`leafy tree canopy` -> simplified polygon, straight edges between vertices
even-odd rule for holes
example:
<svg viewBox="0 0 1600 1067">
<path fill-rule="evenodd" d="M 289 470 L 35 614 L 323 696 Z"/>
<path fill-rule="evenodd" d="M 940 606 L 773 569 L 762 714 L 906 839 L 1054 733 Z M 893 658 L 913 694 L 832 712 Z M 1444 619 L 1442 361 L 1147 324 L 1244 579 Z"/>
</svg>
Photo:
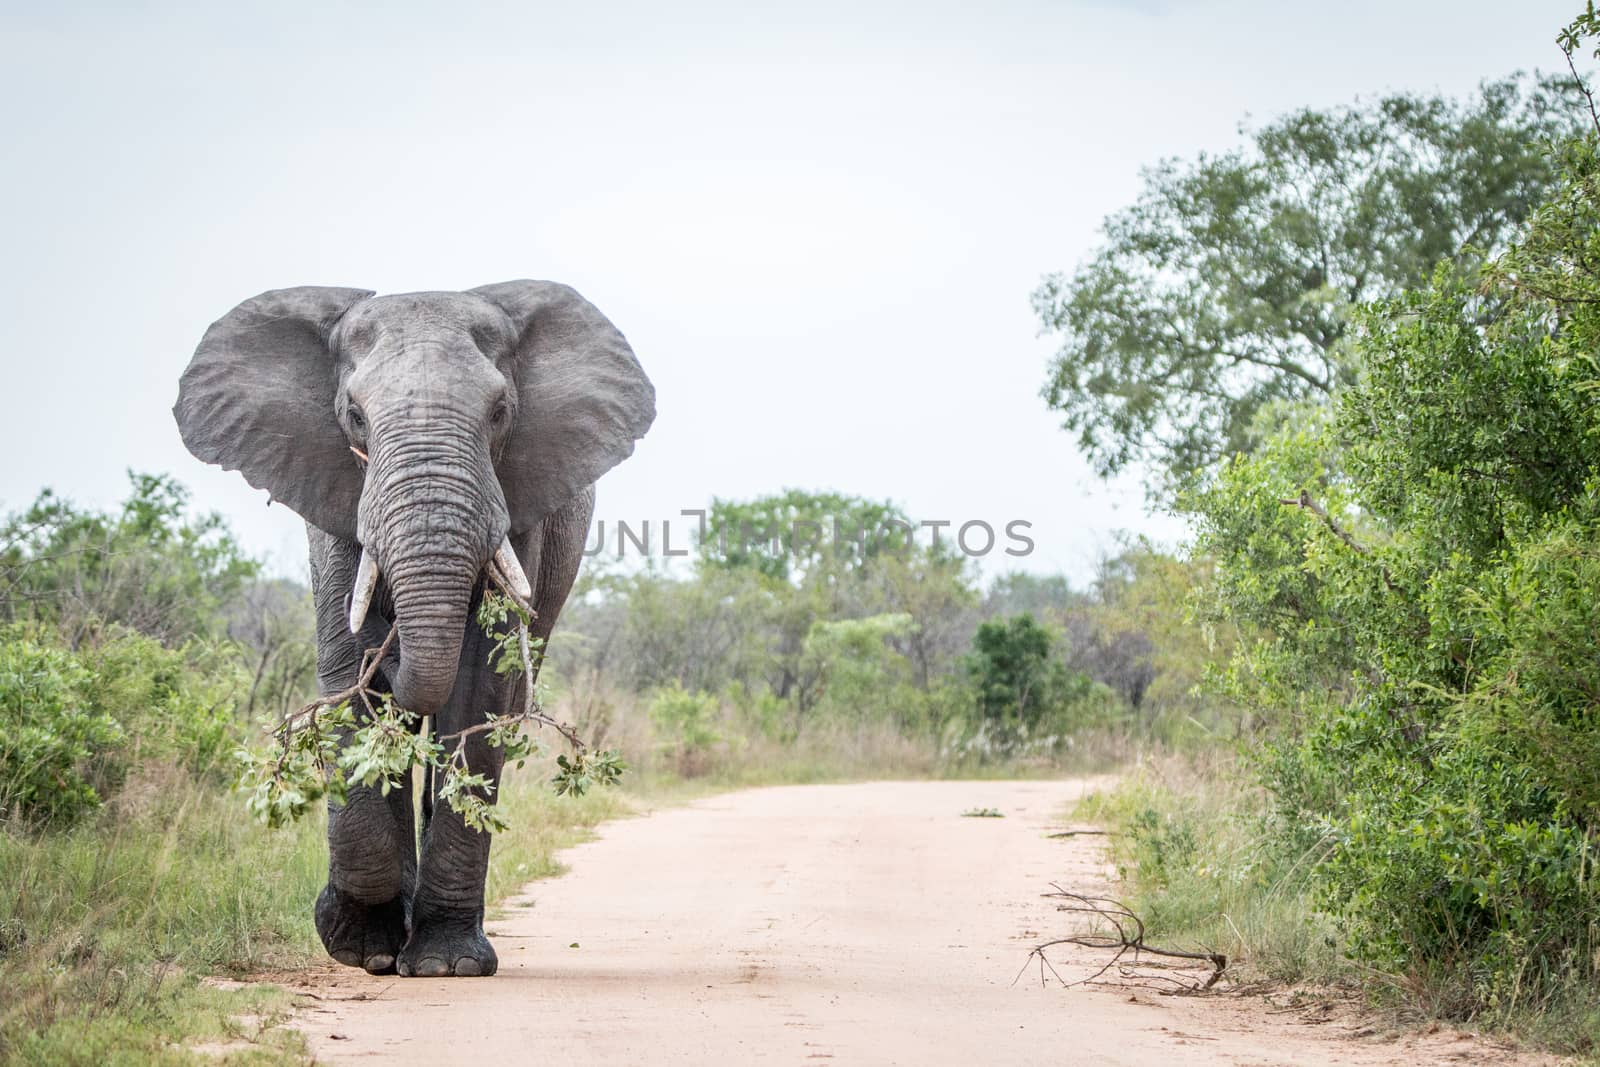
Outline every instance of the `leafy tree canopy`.
<svg viewBox="0 0 1600 1067">
<path fill-rule="evenodd" d="M 707 540 L 701 547 L 701 565 L 717 568 L 752 568 L 769 577 L 781 580 L 801 579 L 826 562 L 844 571 L 854 571 L 885 552 L 904 551 L 916 526 L 896 505 L 830 492 L 816 493 L 791 489 L 746 501 L 715 499 L 707 518 Z"/>
<path fill-rule="evenodd" d="M 1032 296 L 1044 329 L 1062 339 L 1042 393 L 1104 476 L 1141 461 L 1153 465 L 1152 486 L 1187 476 L 1257 445 L 1263 412 L 1287 402 L 1327 399 L 1353 378 L 1345 343 L 1354 307 L 1424 284 L 1440 261 L 1475 262 L 1498 250 L 1556 184 L 1550 144 L 1570 138 L 1578 125 L 1573 83 L 1520 77 L 1485 83 L 1470 101 L 1402 94 L 1331 110 L 1299 110 L 1257 130 L 1241 129 L 1246 145 L 1221 155 L 1166 161 L 1148 170 L 1138 202 L 1105 220 L 1105 245 L 1073 273 L 1048 275 Z"/>
<path fill-rule="evenodd" d="M 223 606 L 258 570 L 258 565 L 244 554 L 219 515 L 188 516 L 188 490 L 168 476 L 128 472 L 132 490 L 118 511 L 100 512 L 77 507 L 45 489 L 27 510 L 9 516 L 0 526 L 0 619 L 41 621 L 58 626 L 73 646 L 106 624 L 122 624 L 175 647 L 191 636 L 220 636 L 225 627 Z"/>
<path fill-rule="evenodd" d="M 1010 618 L 985 621 L 979 625 L 973 640 L 973 654 L 969 662 L 969 670 L 976 684 L 978 705 L 983 717 L 997 720 L 1012 717 L 1031 725 L 1059 700 L 1067 681 L 1065 669 L 1056 655 L 1057 636 L 1047 627 L 1036 622 L 1031 615 L 1024 613 Z"/>
<path fill-rule="evenodd" d="M 1440 263 L 1423 283 L 1358 311 L 1348 353 L 1354 372 L 1336 399 L 1269 433 L 1255 452 L 1230 459 L 1186 499 L 1199 521 L 1199 549 L 1216 562 L 1206 614 L 1243 630 L 1221 682 L 1266 727 L 1253 757 L 1274 802 L 1273 831 L 1288 856 L 1320 855 L 1307 869 L 1321 906 L 1344 927 L 1353 956 L 1406 974 L 1437 967 L 1464 1014 L 1490 1011 L 1563 981 L 1592 985 L 1597 972 L 1593 919 L 1600 903 L 1590 872 L 1592 840 L 1600 825 L 1600 692 L 1594 681 L 1600 578 L 1600 364 L 1600 121 L 1583 114 L 1584 132 L 1551 152 L 1559 183 L 1486 265 Z M 1592 7 L 1562 38 L 1568 53 L 1600 32 Z"/>
</svg>

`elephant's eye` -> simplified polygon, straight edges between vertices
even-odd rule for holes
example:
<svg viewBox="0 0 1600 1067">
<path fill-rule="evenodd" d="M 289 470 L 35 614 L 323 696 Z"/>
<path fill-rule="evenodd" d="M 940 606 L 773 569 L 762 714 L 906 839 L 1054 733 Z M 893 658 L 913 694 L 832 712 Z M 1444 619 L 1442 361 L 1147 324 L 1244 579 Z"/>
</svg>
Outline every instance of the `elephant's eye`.
<svg viewBox="0 0 1600 1067">
<path fill-rule="evenodd" d="M 351 428 L 354 433 L 360 434 L 365 432 L 366 428 L 366 419 L 360 408 L 352 404 L 347 408 L 347 417 Z"/>
<path fill-rule="evenodd" d="M 491 423 L 497 429 L 503 427 L 506 423 L 509 417 L 509 407 L 506 401 L 503 399 L 497 402 L 491 413 Z"/>
</svg>

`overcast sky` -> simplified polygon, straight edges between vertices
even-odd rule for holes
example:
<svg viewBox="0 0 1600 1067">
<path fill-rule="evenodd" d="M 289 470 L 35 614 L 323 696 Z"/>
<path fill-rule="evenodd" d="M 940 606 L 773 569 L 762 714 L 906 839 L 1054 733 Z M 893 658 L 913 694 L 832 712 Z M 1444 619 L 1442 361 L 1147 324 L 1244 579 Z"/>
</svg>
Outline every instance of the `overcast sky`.
<svg viewBox="0 0 1600 1067">
<path fill-rule="evenodd" d="M 6 100 L 0 336 L 5 363 L 0 508 L 23 507 L 45 485 L 86 505 L 108 506 L 125 494 L 125 468 L 174 473 L 281 572 L 303 574 L 304 530 L 294 514 L 185 452 L 170 416 L 178 376 L 208 323 L 257 291 L 299 284 L 354 285 L 384 292 L 460 288 L 525 276 L 572 283 L 625 331 L 658 389 L 659 419 L 634 456 L 600 483 L 600 517 L 658 520 L 708 501 L 797 487 L 892 498 L 918 519 L 1032 521 L 1036 550 L 1023 566 L 1085 578 L 1120 529 L 1175 538 L 1174 523 L 1148 513 L 1138 484 L 1099 484 L 1037 395 L 1054 344 L 1038 335 L 1028 296 L 1044 272 L 1072 267 L 1094 247 L 1099 220 L 1134 197 L 1142 164 L 1235 145 L 1238 122 L 1398 89 L 1466 94 L 1483 78 L 1562 64 L 1552 39 L 1579 1 L 1391 0 L 1333 5 L 1156 1 L 987 4 L 417 4 L 289 4 L 5 6 L 0 98 Z"/>
</svg>

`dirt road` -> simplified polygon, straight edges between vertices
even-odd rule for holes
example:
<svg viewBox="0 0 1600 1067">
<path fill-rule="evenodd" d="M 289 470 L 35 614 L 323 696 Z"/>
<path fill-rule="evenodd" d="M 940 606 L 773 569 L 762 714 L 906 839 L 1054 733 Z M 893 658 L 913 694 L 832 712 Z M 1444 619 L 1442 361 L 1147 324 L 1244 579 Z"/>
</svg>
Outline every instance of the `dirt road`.
<svg viewBox="0 0 1600 1067">
<path fill-rule="evenodd" d="M 1033 942 L 1072 927 L 1041 894 L 1052 880 L 1088 893 L 1107 889 L 1099 837 L 1048 838 L 1086 782 L 928 782 L 773 788 L 734 793 L 602 827 L 599 839 L 567 852 L 568 875 L 532 885 L 490 929 L 502 962 L 494 979 L 397 980 L 331 968 L 319 977 L 298 1018 L 324 1062 L 536 1064 L 954 1064 L 1329 1064 L 1532 1063 L 1481 1041 L 1448 1033 L 1390 1039 L 1362 1036 L 1351 1019 L 1274 1014 L 1259 996 L 1167 997 L 1146 988 L 1041 988 L 1036 969 L 1013 985 Z M 1100 957 L 1082 952 L 1054 957 L 1069 979 Z M 962 818 L 962 811 L 997 808 L 1005 818 Z"/>
</svg>

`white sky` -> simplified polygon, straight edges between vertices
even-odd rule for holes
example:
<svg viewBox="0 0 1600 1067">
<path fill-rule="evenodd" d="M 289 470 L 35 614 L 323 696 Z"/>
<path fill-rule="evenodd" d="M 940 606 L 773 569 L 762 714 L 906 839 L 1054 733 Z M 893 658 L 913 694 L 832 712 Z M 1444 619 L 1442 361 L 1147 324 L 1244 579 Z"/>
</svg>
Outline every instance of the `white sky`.
<svg viewBox="0 0 1600 1067">
<path fill-rule="evenodd" d="M 1054 343 L 1038 336 L 1028 297 L 1043 272 L 1073 267 L 1093 247 L 1101 218 L 1134 198 L 1141 164 L 1235 145 L 1238 121 L 1398 89 L 1466 94 L 1481 78 L 1563 63 L 1552 39 L 1579 1 L 1393 0 L 1326 5 L 1240 2 L 796 4 L 763 13 L 757 4 L 381 4 L 76 4 L 0 13 L 6 163 L 0 170 L 0 350 L 5 362 L 0 508 L 21 508 L 45 485 L 85 505 L 108 506 L 125 495 L 125 468 L 174 473 L 281 572 L 303 573 L 304 533 L 295 515 L 185 452 L 169 414 L 178 376 L 208 323 L 265 288 L 324 283 L 391 291 L 456 289 L 523 276 L 573 283 L 626 332 L 658 390 L 659 419 L 634 456 L 600 483 L 600 517 L 659 520 L 708 501 L 797 487 L 893 498 L 918 519 L 1031 520 L 1038 549 L 1022 566 L 1085 578 L 1119 529 L 1176 537 L 1172 520 L 1149 516 L 1138 484 L 1099 484 L 1037 396 Z"/>
</svg>

